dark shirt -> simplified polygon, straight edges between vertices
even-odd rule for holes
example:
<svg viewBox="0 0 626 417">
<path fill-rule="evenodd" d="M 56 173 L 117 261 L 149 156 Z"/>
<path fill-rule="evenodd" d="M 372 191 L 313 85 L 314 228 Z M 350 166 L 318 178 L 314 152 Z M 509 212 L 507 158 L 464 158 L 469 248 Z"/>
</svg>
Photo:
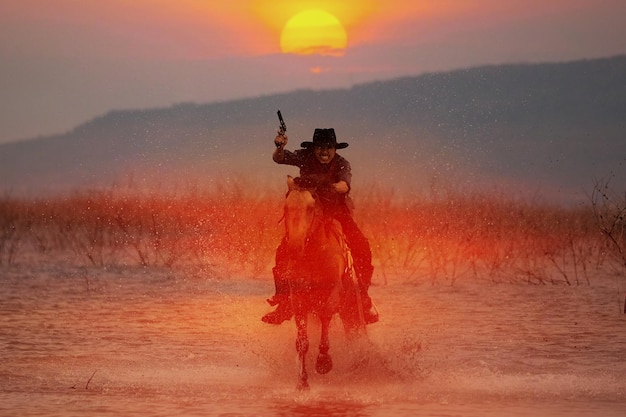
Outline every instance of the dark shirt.
<svg viewBox="0 0 626 417">
<path fill-rule="evenodd" d="M 343 206 L 346 204 L 347 194 L 341 194 L 330 190 L 330 185 L 341 181 L 345 181 L 350 189 L 352 176 L 350 164 L 347 160 L 338 154 L 327 164 L 320 163 L 315 156 L 313 150 L 305 149 L 300 149 L 292 152 L 284 149 L 284 159 L 277 163 L 288 165 L 296 166 L 300 168 L 300 177 L 305 184 L 309 184 L 316 189 L 325 208 L 332 208 L 332 206 Z"/>
</svg>

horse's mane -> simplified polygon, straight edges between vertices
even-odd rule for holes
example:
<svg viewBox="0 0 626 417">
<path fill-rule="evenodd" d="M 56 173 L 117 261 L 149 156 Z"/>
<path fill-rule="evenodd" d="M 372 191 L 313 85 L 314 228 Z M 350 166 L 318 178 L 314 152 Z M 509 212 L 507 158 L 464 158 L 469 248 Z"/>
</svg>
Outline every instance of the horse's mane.
<svg viewBox="0 0 626 417">
<path fill-rule="evenodd" d="M 291 191 L 309 192 L 312 197 L 316 203 L 316 209 L 321 218 L 327 221 L 333 221 L 333 219 L 327 216 L 323 206 L 320 202 L 320 189 L 328 186 L 324 184 L 319 184 L 312 180 L 299 177 L 294 177 L 288 176 L 288 190 L 285 197 L 288 197 Z"/>
<path fill-rule="evenodd" d="M 342 238 L 341 226 L 337 220 L 326 214 L 318 196 L 318 188 L 309 182 L 305 181 L 298 177 L 294 178 L 290 177 L 288 179 L 288 186 L 289 190 L 286 197 L 288 201 L 291 198 L 299 198 L 295 196 L 291 196 L 291 193 L 297 192 L 299 196 L 306 192 L 314 201 L 314 213 L 312 221 L 308 226 L 314 228 L 308 231 L 308 233 L 319 231 L 318 228 L 322 227 L 326 235 L 331 234 L 335 236 L 340 242 Z M 287 212 L 283 213 L 283 219 L 286 219 Z M 290 203 L 286 202 L 285 211 Z M 309 198 L 309 197 L 299 197 L 302 198 Z"/>
</svg>

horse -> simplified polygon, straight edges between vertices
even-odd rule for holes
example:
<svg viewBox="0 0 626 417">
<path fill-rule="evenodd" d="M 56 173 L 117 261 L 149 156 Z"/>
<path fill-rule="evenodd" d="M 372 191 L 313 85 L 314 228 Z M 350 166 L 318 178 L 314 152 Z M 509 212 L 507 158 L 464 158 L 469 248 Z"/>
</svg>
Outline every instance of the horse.
<svg viewBox="0 0 626 417">
<path fill-rule="evenodd" d="M 332 359 L 329 353 L 329 327 L 333 316 L 338 312 L 348 336 L 365 333 L 365 326 L 358 288 L 351 263 L 351 258 L 341 230 L 340 223 L 324 214 L 315 190 L 300 187 L 294 178 L 288 176 L 288 191 L 284 207 L 285 236 L 289 258 L 287 274 L 295 323 L 297 328 L 296 349 L 298 356 L 299 381 L 296 389 L 303 390 L 309 389 L 306 356 L 309 349 L 309 341 L 307 331 L 308 316 L 312 313 L 317 316 L 321 324 L 321 334 L 318 355 L 315 368 L 318 373 L 325 374 L 331 371 L 333 366 Z"/>
</svg>

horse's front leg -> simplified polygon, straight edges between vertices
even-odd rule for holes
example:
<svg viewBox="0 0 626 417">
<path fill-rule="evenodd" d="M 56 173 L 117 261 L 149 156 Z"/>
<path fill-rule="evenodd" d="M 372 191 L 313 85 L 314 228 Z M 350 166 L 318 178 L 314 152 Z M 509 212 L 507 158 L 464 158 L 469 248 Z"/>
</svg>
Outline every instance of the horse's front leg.
<svg viewBox="0 0 626 417">
<path fill-rule="evenodd" d="M 321 335 L 319 349 L 319 354 L 317 358 L 316 365 L 316 371 L 321 374 L 325 374 L 332 370 L 333 364 L 332 359 L 328 353 L 329 349 L 329 330 L 331 318 L 333 316 L 325 316 L 321 318 Z"/>
<path fill-rule="evenodd" d="M 309 342 L 307 332 L 307 316 L 298 314 L 295 318 L 297 329 L 296 348 L 298 355 L 299 374 L 300 380 L 297 386 L 297 390 L 305 390 L 309 389 L 308 379 L 308 375 L 306 367 L 306 354 L 309 348 Z"/>
</svg>

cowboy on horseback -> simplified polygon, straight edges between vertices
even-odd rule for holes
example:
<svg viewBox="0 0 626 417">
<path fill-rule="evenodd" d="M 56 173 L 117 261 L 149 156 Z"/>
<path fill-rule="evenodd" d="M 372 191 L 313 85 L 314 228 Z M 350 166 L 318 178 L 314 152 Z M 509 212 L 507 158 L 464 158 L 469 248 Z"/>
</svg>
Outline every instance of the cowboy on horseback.
<svg viewBox="0 0 626 417">
<path fill-rule="evenodd" d="M 352 174 L 349 162 L 335 151 L 347 147 L 348 143 L 337 143 L 334 129 L 315 129 L 312 141 L 301 142 L 302 149 L 292 152 L 284 149 L 289 139 L 284 133 L 279 133 L 274 140 L 276 148 L 273 154 L 273 161 L 279 164 L 296 166 L 300 168 L 300 183 L 315 189 L 326 216 L 330 216 L 340 223 L 346 240 L 352 254 L 363 307 L 365 324 L 375 323 L 379 319 L 368 292 L 373 272 L 371 248 L 368 241 L 352 217 L 352 202 L 349 195 Z M 277 305 L 277 309 L 262 317 L 262 321 L 271 324 L 279 324 L 291 318 L 293 313 L 289 297 L 290 292 L 287 271 L 289 256 L 285 239 L 283 239 L 276 252 L 276 262 L 273 272 L 275 284 L 275 295 L 266 301 L 271 305 Z"/>
</svg>

